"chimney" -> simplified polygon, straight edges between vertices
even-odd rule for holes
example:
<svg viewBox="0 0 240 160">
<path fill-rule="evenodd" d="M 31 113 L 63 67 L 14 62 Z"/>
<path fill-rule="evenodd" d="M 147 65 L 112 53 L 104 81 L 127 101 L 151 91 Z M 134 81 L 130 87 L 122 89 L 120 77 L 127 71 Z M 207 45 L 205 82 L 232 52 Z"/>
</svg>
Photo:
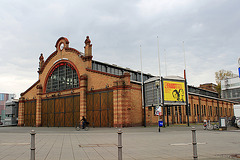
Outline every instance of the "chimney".
<svg viewBox="0 0 240 160">
<path fill-rule="evenodd" d="M 88 58 L 92 57 L 92 48 L 91 39 L 90 41 L 89 36 L 87 36 L 85 42 L 85 48 L 84 46 L 85 52 L 84 50 L 85 54 L 85 57 Z"/>
</svg>

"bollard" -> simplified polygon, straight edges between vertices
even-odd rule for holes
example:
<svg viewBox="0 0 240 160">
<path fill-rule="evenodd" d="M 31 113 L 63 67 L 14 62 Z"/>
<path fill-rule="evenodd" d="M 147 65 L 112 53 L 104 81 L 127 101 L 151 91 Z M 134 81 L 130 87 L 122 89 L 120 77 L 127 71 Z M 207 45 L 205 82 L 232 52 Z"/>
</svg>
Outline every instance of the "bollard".
<svg viewBox="0 0 240 160">
<path fill-rule="evenodd" d="M 30 132 L 31 136 L 31 149 L 30 147 L 31 151 L 31 154 L 30 157 L 31 155 L 30 160 L 35 160 L 35 134 L 36 134 L 34 130 L 33 130 Z"/>
<path fill-rule="evenodd" d="M 118 160 L 122 160 L 122 133 L 123 133 L 120 128 L 117 133 L 118 133 Z"/>
<path fill-rule="evenodd" d="M 192 127 L 192 137 L 193 151 L 193 158 L 194 160 L 198 160 L 197 152 L 197 148 L 196 135 L 196 131 L 195 127 Z"/>
</svg>

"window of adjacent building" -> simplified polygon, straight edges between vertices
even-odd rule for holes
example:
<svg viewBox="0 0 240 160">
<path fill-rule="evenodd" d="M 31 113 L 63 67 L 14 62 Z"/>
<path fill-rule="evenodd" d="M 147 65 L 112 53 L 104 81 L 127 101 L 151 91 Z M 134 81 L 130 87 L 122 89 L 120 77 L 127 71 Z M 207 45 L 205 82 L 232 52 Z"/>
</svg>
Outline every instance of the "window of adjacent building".
<svg viewBox="0 0 240 160">
<path fill-rule="evenodd" d="M 119 71 L 116 67 L 115 70 L 114 74 L 116 75 L 119 75 Z"/>
<path fill-rule="evenodd" d="M 169 106 L 167 106 L 167 115 L 171 115 L 171 111 Z"/>
<path fill-rule="evenodd" d="M 196 117 L 196 107 L 194 103 L 194 114 Z"/>
<path fill-rule="evenodd" d="M 181 116 L 182 113 L 181 106 L 178 106 L 179 113 Z"/>
<path fill-rule="evenodd" d="M 75 69 L 68 63 L 66 63 L 64 62 L 57 65 L 48 78 L 46 92 L 53 92 L 60 91 L 68 89 L 77 88 L 79 87 L 79 81 L 78 76 Z"/>
<path fill-rule="evenodd" d="M 103 65 L 102 68 L 102 72 L 107 72 L 107 66 Z"/>
<path fill-rule="evenodd" d="M 141 73 L 137 73 L 137 81 L 141 82 Z"/>
<path fill-rule="evenodd" d="M 190 102 L 187 110 L 187 105 L 186 108 L 186 116 L 189 112 L 189 115 L 191 115 L 191 107 Z"/>
<path fill-rule="evenodd" d="M 0 94 L 0 101 L 3 101 L 4 99 L 4 94 Z"/>
<path fill-rule="evenodd" d="M 124 73 L 124 71 L 123 70 L 119 70 L 119 75 L 123 75 Z"/>
<path fill-rule="evenodd" d="M 132 80 L 136 80 L 135 81 L 137 80 L 137 76 L 136 73 L 131 72 L 131 76 Z"/>
<path fill-rule="evenodd" d="M 109 73 L 114 74 L 114 68 L 111 67 L 110 71 L 111 69 L 111 72 Z"/>
<path fill-rule="evenodd" d="M 191 106 L 190 103 L 188 108 L 189 110 L 188 109 L 189 112 L 190 117 L 191 115 Z"/>
<path fill-rule="evenodd" d="M 97 64 L 93 62 L 92 65 L 93 70 L 97 70 Z"/>
<path fill-rule="evenodd" d="M 197 115 L 199 115 L 199 105 L 197 103 Z"/>
<path fill-rule="evenodd" d="M 212 106 L 210 106 L 210 116 L 212 116 Z"/>
<path fill-rule="evenodd" d="M 206 117 L 206 106 L 204 104 L 204 114 Z"/>
<path fill-rule="evenodd" d="M 111 67 L 107 66 L 106 72 L 109 73 L 111 73 Z"/>
</svg>

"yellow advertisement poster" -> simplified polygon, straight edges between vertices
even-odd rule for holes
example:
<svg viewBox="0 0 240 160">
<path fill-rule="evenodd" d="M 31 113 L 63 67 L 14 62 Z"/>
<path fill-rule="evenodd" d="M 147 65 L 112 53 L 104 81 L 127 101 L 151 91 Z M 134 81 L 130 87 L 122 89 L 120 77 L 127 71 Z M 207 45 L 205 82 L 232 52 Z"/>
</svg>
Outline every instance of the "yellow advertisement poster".
<svg viewBox="0 0 240 160">
<path fill-rule="evenodd" d="M 185 84 L 184 82 L 170 81 L 165 80 L 163 81 L 164 97 L 164 101 L 167 102 L 178 103 L 178 102 L 182 103 L 181 102 L 185 103 L 186 99 L 185 94 Z"/>
</svg>

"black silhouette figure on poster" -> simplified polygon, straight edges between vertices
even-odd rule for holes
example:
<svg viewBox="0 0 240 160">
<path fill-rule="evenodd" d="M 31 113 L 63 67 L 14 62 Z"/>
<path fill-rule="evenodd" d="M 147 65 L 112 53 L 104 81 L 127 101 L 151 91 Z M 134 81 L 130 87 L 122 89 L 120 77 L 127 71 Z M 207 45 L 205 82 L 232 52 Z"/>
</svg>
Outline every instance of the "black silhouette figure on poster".
<svg viewBox="0 0 240 160">
<path fill-rule="evenodd" d="M 173 89 L 172 95 L 175 101 L 184 101 L 184 90 L 182 89 L 178 89 L 180 90 L 175 89 L 174 91 Z"/>
</svg>

